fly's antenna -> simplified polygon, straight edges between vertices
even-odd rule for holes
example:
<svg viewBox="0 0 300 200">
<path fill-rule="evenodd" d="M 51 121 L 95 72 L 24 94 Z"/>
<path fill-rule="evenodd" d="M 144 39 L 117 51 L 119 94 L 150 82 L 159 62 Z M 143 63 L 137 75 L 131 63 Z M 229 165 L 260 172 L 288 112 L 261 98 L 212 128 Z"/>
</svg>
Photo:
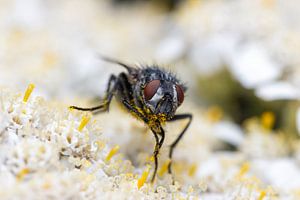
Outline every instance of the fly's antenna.
<svg viewBox="0 0 300 200">
<path fill-rule="evenodd" d="M 102 60 L 110 63 L 117 64 L 122 66 L 128 70 L 128 72 L 131 72 L 135 70 L 136 69 L 118 60 L 108 57 L 101 55 L 99 55 L 100 59 L 102 59 Z"/>
</svg>

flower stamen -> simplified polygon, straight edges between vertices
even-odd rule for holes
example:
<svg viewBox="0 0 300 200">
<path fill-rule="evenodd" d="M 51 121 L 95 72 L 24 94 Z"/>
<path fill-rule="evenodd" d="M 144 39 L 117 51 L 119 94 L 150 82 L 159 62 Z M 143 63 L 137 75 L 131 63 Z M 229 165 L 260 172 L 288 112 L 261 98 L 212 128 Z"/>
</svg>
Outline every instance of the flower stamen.
<svg viewBox="0 0 300 200">
<path fill-rule="evenodd" d="M 119 151 L 120 147 L 121 146 L 117 145 L 116 146 L 112 148 L 108 154 L 105 159 L 108 163 L 114 155 Z"/>
<path fill-rule="evenodd" d="M 26 90 L 23 98 L 23 102 L 25 102 L 25 104 L 28 100 L 32 92 L 35 87 L 35 85 L 33 84 L 29 84 Z"/>
</svg>

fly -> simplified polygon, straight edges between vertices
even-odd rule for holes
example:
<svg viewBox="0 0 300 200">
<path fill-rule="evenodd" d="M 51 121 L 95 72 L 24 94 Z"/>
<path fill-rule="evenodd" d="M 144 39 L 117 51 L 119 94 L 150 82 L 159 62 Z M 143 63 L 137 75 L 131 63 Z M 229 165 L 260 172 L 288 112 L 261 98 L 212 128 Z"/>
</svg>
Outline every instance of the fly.
<svg viewBox="0 0 300 200">
<path fill-rule="evenodd" d="M 184 95 L 187 89 L 176 77 L 175 75 L 162 69 L 157 66 L 149 66 L 133 67 L 117 60 L 105 57 L 102 57 L 103 60 L 114 64 L 117 64 L 125 68 L 128 72 L 123 72 L 118 75 L 111 75 L 109 79 L 105 95 L 100 105 L 89 108 L 85 108 L 74 106 L 70 106 L 70 108 L 83 111 L 91 111 L 104 112 L 109 110 L 110 102 L 114 96 L 128 111 L 146 124 L 151 130 L 155 138 L 155 146 L 153 154 L 155 164 L 151 182 L 154 182 L 158 167 L 158 155 L 165 138 L 165 132 L 162 126 L 165 122 L 188 119 L 188 123 L 173 142 L 170 145 L 169 155 L 170 162 L 168 166 L 168 172 L 172 174 L 172 158 L 173 152 L 178 143 L 188 128 L 192 120 L 192 114 L 188 113 L 184 114 L 175 114 L 177 109 L 184 102 Z"/>
</svg>

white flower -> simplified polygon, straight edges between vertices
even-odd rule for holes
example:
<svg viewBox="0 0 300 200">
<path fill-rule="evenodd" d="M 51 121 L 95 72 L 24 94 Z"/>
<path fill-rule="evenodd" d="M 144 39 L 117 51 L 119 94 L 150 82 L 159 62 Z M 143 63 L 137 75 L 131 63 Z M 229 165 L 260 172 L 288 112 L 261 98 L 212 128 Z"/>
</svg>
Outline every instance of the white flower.
<svg viewBox="0 0 300 200">
<path fill-rule="evenodd" d="M 265 84 L 259 87 L 258 88 L 256 91 L 256 95 L 261 98 L 268 101 L 277 100 L 293 100 L 300 99 L 300 92 L 299 88 L 297 88 L 290 83 L 288 82 L 279 81 L 277 82 L 271 82 L 267 84 Z"/>
<path fill-rule="evenodd" d="M 240 146 L 244 139 L 244 134 L 242 130 L 236 125 L 234 123 L 225 121 L 221 121 L 221 122 L 216 123 L 214 127 L 214 132 L 215 137 L 232 145 L 239 146 Z"/>
<path fill-rule="evenodd" d="M 244 87 L 252 89 L 256 87 L 274 80 L 278 78 L 281 74 L 281 68 L 280 64 L 274 61 L 270 56 L 270 55 L 264 46 L 255 43 L 251 43 L 245 45 L 241 47 L 236 47 L 236 53 L 229 64 L 231 71 L 235 77 Z"/>
</svg>

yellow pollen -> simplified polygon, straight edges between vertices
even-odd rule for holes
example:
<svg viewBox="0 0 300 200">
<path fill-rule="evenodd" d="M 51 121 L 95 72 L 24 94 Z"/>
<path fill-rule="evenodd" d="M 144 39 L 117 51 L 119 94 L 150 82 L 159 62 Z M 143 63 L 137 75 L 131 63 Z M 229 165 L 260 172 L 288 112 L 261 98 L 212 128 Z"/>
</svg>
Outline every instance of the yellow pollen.
<svg viewBox="0 0 300 200">
<path fill-rule="evenodd" d="M 275 116 L 273 112 L 264 112 L 261 117 L 261 123 L 263 128 L 267 130 L 271 130 L 273 128 L 275 121 Z"/>
<path fill-rule="evenodd" d="M 264 190 L 263 189 L 260 193 L 260 194 L 258 198 L 258 200 L 263 200 L 266 195 L 266 191 Z"/>
<path fill-rule="evenodd" d="M 272 0 L 261 0 L 262 5 L 266 8 L 272 8 L 276 5 L 276 1 Z"/>
<path fill-rule="evenodd" d="M 25 168 L 21 170 L 16 176 L 17 180 L 19 180 L 19 181 L 23 180 L 23 178 L 31 171 L 27 168 Z"/>
<path fill-rule="evenodd" d="M 98 151 L 104 149 L 105 145 L 106 145 L 105 142 L 101 141 L 97 141 L 96 140 L 95 145 L 97 145 L 97 149 Z"/>
<path fill-rule="evenodd" d="M 113 156 L 119 151 L 120 147 L 121 146 L 117 145 L 116 146 L 112 148 L 108 154 L 105 159 L 107 162 L 110 161 Z"/>
<path fill-rule="evenodd" d="M 242 165 L 238 174 L 238 177 L 242 177 L 248 172 L 250 168 L 250 164 L 247 162 Z"/>
<path fill-rule="evenodd" d="M 189 167 L 188 174 L 191 178 L 192 177 L 195 175 L 197 168 L 197 164 L 195 163 L 193 164 Z"/>
<path fill-rule="evenodd" d="M 57 63 L 58 59 L 57 55 L 55 53 L 51 52 L 46 52 L 44 55 L 44 66 L 48 66 L 51 67 L 55 65 Z"/>
<path fill-rule="evenodd" d="M 137 186 L 139 190 L 142 186 L 143 186 L 147 179 L 150 171 L 150 167 L 151 168 L 149 164 L 146 169 L 142 174 L 140 178 L 138 179 Z"/>
<path fill-rule="evenodd" d="M 46 151 L 45 147 L 43 146 L 42 145 L 39 149 L 39 152 L 42 154 L 44 154 Z"/>
<path fill-rule="evenodd" d="M 171 161 L 169 158 L 162 166 L 158 172 L 158 175 L 161 177 L 165 174 L 168 169 L 168 167 Z"/>
<path fill-rule="evenodd" d="M 51 188 L 52 185 L 48 182 L 45 182 L 42 186 L 43 189 L 47 189 Z"/>
<path fill-rule="evenodd" d="M 223 112 L 221 108 L 218 106 L 213 106 L 209 108 L 206 114 L 208 119 L 212 122 L 217 122 L 221 120 L 223 116 Z"/>
<path fill-rule="evenodd" d="M 35 85 L 33 84 L 29 84 L 26 90 L 23 98 L 23 102 L 27 102 L 32 92 L 35 87 Z"/>
<path fill-rule="evenodd" d="M 195 6 L 199 6 L 201 3 L 201 1 L 193 0 L 189 0 L 188 2 L 187 0 L 187 4 L 191 7 L 189 8 L 194 8 Z"/>
<path fill-rule="evenodd" d="M 154 162 L 155 159 L 153 155 L 152 155 L 149 160 L 151 161 L 149 162 Z"/>
<path fill-rule="evenodd" d="M 93 166 L 91 165 L 93 164 L 89 161 L 85 159 L 83 161 L 83 166 L 88 168 L 89 167 Z"/>
<path fill-rule="evenodd" d="M 175 162 L 174 161 L 172 165 L 174 173 L 177 174 L 183 174 L 181 173 L 185 172 L 186 167 L 185 166 L 183 163 Z"/>
<path fill-rule="evenodd" d="M 135 176 L 131 173 L 126 173 L 125 176 L 127 179 L 130 179 L 134 177 Z"/>
<path fill-rule="evenodd" d="M 78 127 L 78 131 L 82 131 L 83 129 L 87 124 L 90 120 L 90 116 L 85 115 L 83 116 L 82 117 L 81 122 L 79 126 Z"/>
</svg>

